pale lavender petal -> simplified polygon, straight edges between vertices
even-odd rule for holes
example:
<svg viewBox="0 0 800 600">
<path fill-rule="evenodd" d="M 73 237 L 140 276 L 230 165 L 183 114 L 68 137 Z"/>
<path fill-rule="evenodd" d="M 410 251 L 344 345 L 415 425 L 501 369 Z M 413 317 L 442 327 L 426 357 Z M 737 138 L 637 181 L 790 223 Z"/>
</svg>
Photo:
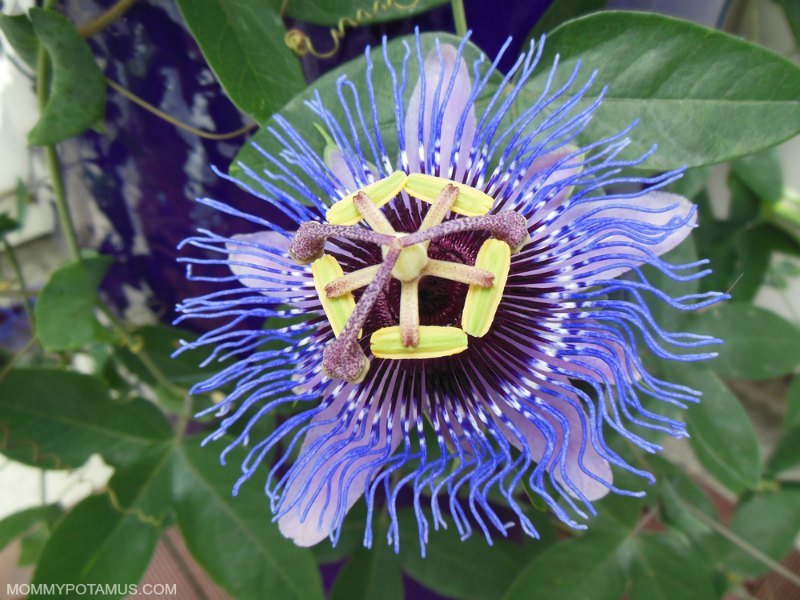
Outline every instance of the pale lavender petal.
<svg viewBox="0 0 800 600">
<path fill-rule="evenodd" d="M 335 147 L 329 147 L 325 149 L 324 157 L 324 161 L 333 174 L 343 186 L 346 193 L 352 193 L 358 190 L 361 186 L 357 183 L 349 166 L 341 150 Z"/>
<path fill-rule="evenodd" d="M 441 89 L 436 114 L 444 111 L 441 119 L 440 150 L 441 176 L 447 177 L 454 143 L 459 123 L 466 110 L 464 124 L 458 147 L 458 157 L 455 173 L 455 179 L 460 179 L 466 171 L 466 162 L 475 135 L 476 121 L 474 108 L 468 101 L 472 87 L 472 83 L 467 65 L 463 59 L 459 60 L 452 91 L 442 108 L 453 72 L 456 67 L 457 49 L 450 45 L 442 45 L 440 49 L 441 53 L 441 64 L 436 49 L 431 50 L 424 61 L 425 87 L 425 103 L 423 119 L 423 131 L 418 130 L 422 91 L 421 81 L 417 81 L 407 108 L 405 120 L 405 140 L 410 172 L 420 172 L 419 139 L 422 137 L 426 154 L 430 149 L 429 139 L 434 115 L 433 103 L 441 77 Z"/>
<path fill-rule="evenodd" d="M 623 234 L 615 234 L 597 241 L 605 245 L 614 243 L 614 247 L 604 248 L 593 248 L 593 239 L 584 239 L 585 249 L 569 262 L 578 262 L 584 265 L 574 271 L 575 278 L 580 278 L 581 273 L 601 270 L 590 278 L 605 280 L 615 278 L 648 260 L 647 253 L 625 244 L 633 241 L 658 256 L 668 252 L 684 241 L 696 225 L 696 207 L 684 197 L 674 194 L 662 192 L 651 192 L 631 200 L 608 200 L 580 203 L 567 209 L 555 225 L 565 225 L 580 218 L 601 219 L 612 221 L 636 221 L 665 229 L 661 232 L 655 231 L 648 235 L 663 238 L 651 243 Z M 609 256 L 616 253 L 629 255 L 624 265 L 619 265 L 621 259 Z"/>
<path fill-rule="evenodd" d="M 293 288 L 303 283 L 306 278 L 296 267 L 288 255 L 289 240 L 280 233 L 273 231 L 263 231 L 254 233 L 234 235 L 227 245 L 229 266 L 233 274 L 237 276 L 242 285 L 264 291 L 266 295 L 272 295 L 291 292 Z"/>
<path fill-rule="evenodd" d="M 503 206 L 503 210 L 514 210 L 523 198 L 523 191 L 527 195 L 536 190 L 551 188 L 560 182 L 571 179 L 581 172 L 582 167 L 574 164 L 580 162 L 580 159 L 566 160 L 569 156 L 575 153 L 576 149 L 571 147 L 566 148 L 543 155 L 535 159 L 528 167 L 519 182 L 512 189 L 508 189 L 503 192 L 508 198 L 507 204 Z M 535 218 L 540 218 L 561 204 L 572 192 L 571 186 L 563 186 L 541 206 L 536 206 Z M 531 180 L 534 180 L 533 186 L 528 187 Z M 564 162 L 556 166 L 560 161 Z"/>
<path fill-rule="evenodd" d="M 402 438 L 401 430 L 396 420 L 391 440 L 387 440 L 389 402 L 384 405 L 377 425 L 378 429 L 377 441 L 372 444 L 372 425 L 377 403 L 369 404 L 364 434 L 336 449 L 330 457 L 324 458 L 326 453 L 349 438 L 357 428 L 357 418 L 353 417 L 348 427 L 338 433 L 332 433 L 341 423 L 339 416 L 345 408 L 349 395 L 344 389 L 332 404 L 313 419 L 311 424 L 319 424 L 307 433 L 297 460 L 290 474 L 291 482 L 284 494 L 281 504 L 287 506 L 294 505 L 278 519 L 279 529 L 284 536 L 291 539 L 299 546 L 312 546 L 329 536 L 336 524 L 365 492 L 370 477 L 378 471 L 369 464 L 396 450 Z M 346 485 L 343 507 L 339 507 L 339 499 L 342 493 L 342 485 Z M 320 439 L 326 440 L 311 450 L 312 443 Z M 318 488 L 321 492 L 311 501 Z M 308 456 L 308 451 L 314 451 L 314 456 Z M 328 498 L 328 484 L 330 484 L 330 497 Z M 369 449 L 368 455 L 360 452 Z M 333 419 L 333 423 L 321 424 Z"/>
<path fill-rule="evenodd" d="M 608 461 L 599 455 L 591 441 L 593 433 L 587 430 L 588 418 L 574 406 L 565 400 L 548 395 L 542 401 L 563 415 L 567 422 L 566 429 L 553 415 L 532 405 L 527 405 L 526 408 L 551 425 L 556 435 L 556 447 L 550 462 L 546 467 L 557 482 L 573 495 L 575 495 L 561 473 L 561 462 L 559 458 L 564 443 L 565 428 L 569 438 L 564 463 L 568 479 L 588 500 L 593 501 L 604 497 L 609 491 L 609 487 L 588 475 L 586 470 L 610 485 L 613 481 L 613 475 Z M 496 401 L 503 413 L 519 431 L 525 439 L 534 460 L 541 461 L 545 454 L 546 446 L 546 439 L 535 423 L 503 399 L 499 397 Z M 507 438 L 518 447 L 523 446 L 512 433 Z M 580 458 L 582 439 L 585 439 L 585 450 Z M 567 394 L 564 389 L 558 393 Z"/>
</svg>

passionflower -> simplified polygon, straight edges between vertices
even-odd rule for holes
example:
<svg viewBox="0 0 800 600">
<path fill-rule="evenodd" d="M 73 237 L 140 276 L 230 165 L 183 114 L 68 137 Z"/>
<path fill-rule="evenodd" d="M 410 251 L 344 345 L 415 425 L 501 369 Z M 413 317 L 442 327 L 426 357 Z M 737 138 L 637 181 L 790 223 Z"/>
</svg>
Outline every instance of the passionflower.
<svg viewBox="0 0 800 600">
<path fill-rule="evenodd" d="M 690 334 L 666 332 L 655 322 L 647 302 L 662 301 L 676 309 L 691 310 L 719 301 L 720 293 L 671 298 L 648 282 L 644 264 L 679 282 L 704 276 L 703 261 L 673 267 L 658 258 L 684 240 L 696 223 L 695 207 L 682 197 L 660 190 L 681 176 L 680 171 L 633 178 L 628 168 L 643 162 L 620 159 L 630 129 L 581 147 L 577 142 L 599 103 L 583 101 L 596 76 L 577 86 L 579 66 L 560 88 L 554 85 L 555 64 L 536 101 L 522 107 L 520 97 L 541 58 L 542 44 L 532 45 L 504 77 L 482 57 L 473 64 L 474 79 L 463 57 L 466 39 L 457 47 L 436 42 L 425 58 L 418 34 L 398 64 L 367 49 L 365 81 L 338 80 L 338 96 L 308 101 L 308 117 L 329 141 L 325 153 L 317 153 L 295 127 L 278 115 L 269 131 L 282 150 L 276 154 L 255 146 L 270 167 L 259 172 L 242 163 L 240 184 L 260 199 L 249 214 L 209 198 L 198 201 L 251 224 L 253 232 L 226 238 L 205 230 L 183 242 L 207 253 L 201 257 L 184 257 L 189 277 L 218 282 L 221 290 L 180 304 L 181 318 L 215 319 L 222 324 L 185 347 L 213 346 L 207 362 L 225 358 L 233 362 L 193 389 L 196 394 L 224 387 L 228 396 L 211 410 L 223 417 L 209 440 L 229 439 L 221 458 L 240 445 L 249 447 L 237 486 L 259 474 L 281 533 L 303 547 L 338 538 L 345 515 L 362 496 L 367 504 L 364 544 L 370 545 L 375 507 L 389 514 L 388 540 L 398 546 L 397 503 L 414 506 L 423 553 L 430 527 L 455 526 L 464 538 L 478 528 L 491 544 L 493 531 L 505 536 L 515 520 L 527 535 L 538 536 L 526 513 L 526 493 L 538 495 L 562 521 L 576 528 L 593 511 L 592 503 L 608 493 L 639 494 L 614 486 L 614 468 L 652 478 L 628 463 L 606 443 L 610 429 L 649 453 L 660 448 L 641 435 L 649 430 L 685 437 L 685 425 L 658 411 L 668 405 L 684 407 L 700 394 L 650 375 L 639 357 L 640 349 L 666 360 L 695 361 L 713 356 L 692 349 L 718 340 Z M 375 93 L 393 98 L 394 123 L 387 129 Z M 276 427 L 254 440 L 261 419 L 277 413 Z M 372 74 L 386 68 L 392 89 L 375 89 Z M 419 74 L 408 98 L 409 70 Z M 489 496 L 508 504 L 500 512 Z"/>
</svg>

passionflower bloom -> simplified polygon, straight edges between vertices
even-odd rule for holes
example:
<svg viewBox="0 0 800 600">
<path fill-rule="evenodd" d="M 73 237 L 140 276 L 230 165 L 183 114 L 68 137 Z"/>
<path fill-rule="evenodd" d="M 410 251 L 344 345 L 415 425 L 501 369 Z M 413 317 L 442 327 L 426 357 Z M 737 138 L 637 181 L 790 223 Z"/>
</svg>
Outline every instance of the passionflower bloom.
<svg viewBox="0 0 800 600">
<path fill-rule="evenodd" d="M 703 261 L 674 267 L 658 258 L 686 238 L 695 224 L 695 207 L 684 198 L 659 190 L 681 176 L 678 171 L 637 179 L 620 172 L 641 162 L 621 160 L 628 130 L 582 147 L 575 142 L 600 102 L 581 102 L 595 77 L 578 86 L 578 68 L 559 88 L 554 85 L 555 64 L 536 101 L 521 107 L 519 97 L 541 58 L 542 44 L 531 47 L 504 77 L 481 56 L 469 70 L 464 55 L 466 39 L 457 47 L 436 43 L 426 56 L 418 35 L 395 65 L 384 42 L 382 55 L 367 50 L 365 81 L 338 80 L 338 95 L 307 102 L 308 116 L 330 141 L 323 156 L 290 123 L 278 115 L 269 131 L 282 150 L 274 154 L 257 147 L 270 167 L 258 172 L 242 163 L 240 184 L 256 196 L 250 215 L 210 198 L 199 201 L 251 224 L 252 233 L 226 238 L 204 230 L 184 243 L 206 252 L 202 257 L 185 257 L 190 277 L 218 282 L 221 290 L 180 304 L 183 318 L 215 319 L 223 324 L 185 347 L 213 346 L 208 361 L 225 358 L 234 361 L 192 391 L 232 390 L 215 410 L 223 417 L 210 440 L 229 439 L 221 460 L 236 446 L 248 446 L 238 486 L 256 475 L 263 483 L 281 533 L 303 547 L 338 538 L 345 514 L 363 496 L 366 502 L 365 545 L 371 545 L 374 510 L 389 512 L 389 541 L 398 544 L 397 501 L 414 507 L 423 551 L 431 527 L 454 526 L 464 538 L 477 528 L 488 540 L 517 523 L 530 537 L 538 534 L 526 515 L 525 492 L 537 494 L 561 520 L 575 528 L 593 510 L 591 503 L 610 492 L 637 494 L 614 486 L 614 467 L 651 478 L 627 463 L 606 442 L 611 429 L 648 452 L 659 447 L 640 435 L 648 429 L 685 437 L 685 425 L 659 413 L 667 405 L 684 407 L 699 394 L 650 375 L 639 358 L 640 347 L 663 359 L 694 361 L 712 356 L 692 349 L 717 340 L 689 334 L 666 332 L 655 323 L 645 299 L 688 311 L 718 301 L 718 293 L 671 298 L 650 284 L 641 266 L 650 265 L 674 281 L 699 278 Z M 375 100 L 377 93 L 393 98 L 394 123 L 388 129 Z M 261 418 L 277 412 L 277 424 L 264 439 L 253 439 Z M 374 70 L 385 69 L 392 89 L 375 89 Z M 489 495 L 508 503 L 499 514 Z"/>
</svg>

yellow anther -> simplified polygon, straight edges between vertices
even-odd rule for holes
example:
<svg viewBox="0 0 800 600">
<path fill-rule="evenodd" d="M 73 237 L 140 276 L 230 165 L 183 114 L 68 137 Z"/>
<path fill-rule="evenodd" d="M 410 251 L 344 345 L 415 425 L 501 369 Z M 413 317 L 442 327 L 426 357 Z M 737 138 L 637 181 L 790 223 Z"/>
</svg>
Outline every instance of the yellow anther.
<svg viewBox="0 0 800 600">
<path fill-rule="evenodd" d="M 511 251 L 509 246 L 504 242 L 492 238 L 483 243 L 476 258 L 475 267 L 488 271 L 494 275 L 494 280 L 491 287 L 481 287 L 477 285 L 470 285 L 465 301 L 461 324 L 464 331 L 475 337 L 483 337 L 489 330 L 491 326 L 504 291 L 509 272 Z"/>
<path fill-rule="evenodd" d="M 405 183 L 405 188 L 408 194 L 419 199 L 432 204 L 436 202 L 445 187 L 451 184 L 458 188 L 459 194 L 449 210 L 467 216 L 479 216 L 488 213 L 494 203 L 494 198 L 476 189 L 464 184 L 429 175 L 414 173 L 410 175 Z"/>
<path fill-rule="evenodd" d="M 356 306 L 355 300 L 351 292 L 330 299 L 326 291 L 326 286 L 344 275 L 343 271 L 336 259 L 329 255 L 324 255 L 312 263 L 312 272 L 315 288 L 327 318 L 337 338 Z"/>
<path fill-rule="evenodd" d="M 359 222 L 363 217 L 352 201 L 359 192 L 365 193 L 376 207 L 381 207 L 394 198 L 404 187 L 408 176 L 403 171 L 396 171 L 387 177 L 366 186 L 362 189 L 341 199 L 328 209 L 326 213 L 326 218 L 329 223 L 337 225 L 353 225 Z"/>
<path fill-rule="evenodd" d="M 399 326 L 381 328 L 372 334 L 370 342 L 372 352 L 377 358 L 398 359 L 422 359 L 443 357 L 457 354 L 466 350 L 468 346 L 468 338 L 464 331 L 456 327 L 430 326 L 419 326 L 419 340 L 417 346 L 404 346 L 402 332 Z"/>
</svg>

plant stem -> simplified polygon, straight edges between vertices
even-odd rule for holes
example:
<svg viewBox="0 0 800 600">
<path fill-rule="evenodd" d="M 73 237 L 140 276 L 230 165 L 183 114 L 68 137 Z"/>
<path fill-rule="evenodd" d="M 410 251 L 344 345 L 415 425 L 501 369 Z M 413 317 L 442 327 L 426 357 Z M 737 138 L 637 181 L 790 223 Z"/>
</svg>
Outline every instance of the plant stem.
<svg viewBox="0 0 800 600">
<path fill-rule="evenodd" d="M 118 319 L 111 309 L 104 303 L 99 299 L 96 307 L 108 318 L 117 334 L 125 346 L 139 358 L 146 370 L 150 373 L 157 383 L 172 393 L 181 396 L 185 394 L 185 391 L 172 383 L 148 353 L 141 348 L 141 343 L 137 340 L 128 332 L 124 323 Z"/>
<path fill-rule="evenodd" d="M 27 289 L 26 281 L 20 264 L 13 247 L 6 238 L 3 241 L 5 250 L 18 281 L 20 287 L 23 291 Z M 35 330 L 33 307 L 28 296 L 24 294 L 22 296 L 22 303 L 32 331 Z"/>
<path fill-rule="evenodd" d="M 100 31 L 121 17 L 132 7 L 136 0 L 118 0 L 114 5 L 95 19 L 77 29 L 79 33 L 82 37 L 88 37 Z"/>
<path fill-rule="evenodd" d="M 5 365 L 0 373 L 0 382 L 11 372 L 22 357 L 36 344 L 36 337 L 32 337 L 19 352 Z"/>
<path fill-rule="evenodd" d="M 0 289 L 0 297 L 21 298 L 19 297 L 30 298 L 34 298 L 38 296 L 40 292 L 30 289 Z"/>
<path fill-rule="evenodd" d="M 225 140 L 238 137 L 256 128 L 258 123 L 253 122 L 233 131 L 222 133 L 210 133 L 194 127 L 178 120 L 139 97 L 116 82 L 106 77 L 106 82 L 108 86 L 129 100 L 151 113 L 174 126 L 205 139 L 214 140 Z"/>
<path fill-rule="evenodd" d="M 451 0 L 451 6 L 455 25 L 455 29 L 458 36 L 463 37 L 467 31 L 467 24 L 463 1 L 464 0 Z"/>
<path fill-rule="evenodd" d="M 183 404 L 181 412 L 178 417 L 178 420 L 175 427 L 176 439 L 182 438 L 185 432 L 191 417 L 192 411 L 192 397 L 188 392 L 184 391 L 182 396 Z"/>
<path fill-rule="evenodd" d="M 68 249 L 71 258 L 75 261 L 80 261 L 81 257 L 73 222 L 66 199 L 63 180 L 57 152 L 53 145 L 46 145 L 44 151 L 50 176 L 55 202 L 60 224 Z M 37 64 L 37 95 L 40 112 L 43 113 L 47 102 L 48 93 L 47 86 L 47 74 L 48 68 L 47 53 L 44 47 L 40 45 Z M 44 6 L 49 9 L 54 2 L 46 1 Z"/>
<path fill-rule="evenodd" d="M 678 496 L 677 501 L 696 518 L 713 530 L 727 539 L 746 553 L 784 577 L 795 585 L 800 587 L 800 577 L 737 535 L 723 524 L 710 517 L 693 505 Z M 649 470 L 653 470 L 646 459 L 633 444 L 629 442 L 637 461 Z"/>
<path fill-rule="evenodd" d="M 679 497 L 677 498 L 679 503 L 687 509 L 692 515 L 710 528 L 724 537 L 743 551 L 785 578 L 800 589 L 800 577 L 733 532 L 725 526 L 709 516 L 691 504 Z"/>
<path fill-rule="evenodd" d="M 103 301 L 98 301 L 98 308 L 109 320 L 125 346 L 138 357 L 144 367 L 161 387 L 182 399 L 183 405 L 175 426 L 176 440 L 182 436 L 191 417 L 191 410 L 192 406 L 191 397 L 187 390 L 180 387 L 171 382 L 151 356 L 141 347 L 141 343 L 128 332 L 123 322 L 119 320 L 110 308 Z"/>
<path fill-rule="evenodd" d="M 57 153 L 54 146 L 50 145 L 44 148 L 49 171 L 52 179 L 52 185 L 56 207 L 63 234 L 68 248 L 69 254 L 72 260 L 77 262 L 81 260 L 81 256 L 73 221 L 71 215 L 66 199 L 60 165 Z"/>
</svg>

